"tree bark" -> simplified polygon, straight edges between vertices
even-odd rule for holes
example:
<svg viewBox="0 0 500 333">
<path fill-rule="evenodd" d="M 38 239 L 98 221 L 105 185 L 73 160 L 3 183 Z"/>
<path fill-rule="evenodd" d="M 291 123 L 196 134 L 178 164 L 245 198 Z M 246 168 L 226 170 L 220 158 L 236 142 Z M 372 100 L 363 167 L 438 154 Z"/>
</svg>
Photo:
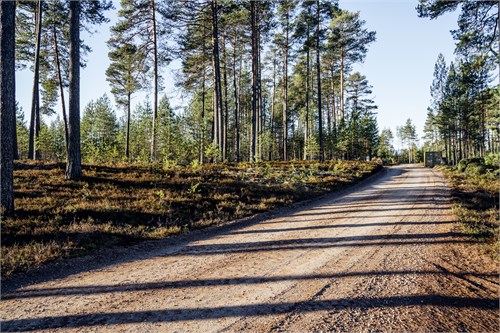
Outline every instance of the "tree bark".
<svg viewBox="0 0 500 333">
<path fill-rule="evenodd" d="M 339 107 L 340 111 L 340 119 L 342 123 L 344 120 L 345 115 L 344 110 L 344 56 L 342 55 L 341 54 L 340 63 L 340 103 Z M 343 53 L 343 51 L 340 52 Z"/>
<path fill-rule="evenodd" d="M 273 55 L 273 78 L 272 85 L 273 83 L 272 91 L 271 106 L 270 129 L 270 133 L 271 143 L 269 151 L 269 160 L 273 160 L 274 146 L 276 142 L 275 137 L 275 128 L 274 124 L 275 116 L 275 111 L 276 89 L 276 64 L 277 66 L 276 59 L 276 50 L 274 50 Z"/>
<path fill-rule="evenodd" d="M 221 151 L 223 150 L 223 125 L 222 127 L 223 119 L 223 111 L 222 94 L 221 81 L 220 58 L 219 43 L 218 20 L 217 7 L 218 9 L 217 0 L 211 0 L 212 24 L 212 37 L 213 49 L 212 49 L 214 77 L 214 142 Z"/>
<path fill-rule="evenodd" d="M 335 88 L 334 71 L 333 66 L 332 64 L 331 73 L 331 92 L 332 96 L 331 100 L 332 106 L 332 111 L 333 131 L 336 131 L 337 127 L 337 116 L 335 98 Z"/>
<path fill-rule="evenodd" d="M 237 38 L 235 33 L 233 45 L 233 78 L 234 100 L 234 105 L 235 137 L 234 148 L 235 154 L 235 158 L 236 162 L 240 162 L 240 140 L 239 117 L 239 101 L 237 79 L 236 62 L 236 58 Z"/>
<path fill-rule="evenodd" d="M 257 8 L 258 2 L 256 1 L 251 1 L 250 4 L 251 33 L 252 47 L 252 102 L 251 125 L 251 133 L 250 156 L 250 161 L 252 162 L 256 161 L 257 128 L 257 124 L 258 82 L 258 47 L 257 24 L 258 20 L 257 13 L 258 12 Z"/>
<path fill-rule="evenodd" d="M 151 135 L 151 146 L 150 157 L 151 161 L 155 161 L 156 157 L 156 129 L 158 113 L 158 70 L 157 47 L 157 35 L 156 30 L 155 7 L 155 0 L 150 0 L 151 12 L 152 33 L 153 53 L 153 82 L 154 86 L 153 107 L 152 132 Z"/>
<path fill-rule="evenodd" d="M 66 178 L 72 180 L 79 179 L 82 175 L 81 157 L 80 136 L 80 29 L 80 1 L 71 1 L 69 5 L 70 11 L 70 61 L 69 65 L 70 69 L 69 78 L 69 105 L 68 152 L 66 170 Z"/>
<path fill-rule="evenodd" d="M 1 188 L 0 215 L 11 214 L 14 210 L 13 165 L 14 153 L 14 130 L 16 106 L 15 105 L 15 6 L 16 2 L 2 0 L 0 3 L 0 136 L 1 140 L 0 151 L 0 182 Z"/>
<path fill-rule="evenodd" d="M 317 0 L 316 4 L 317 10 L 317 19 L 316 54 L 317 77 L 318 95 L 318 131 L 319 133 L 320 155 L 319 157 L 320 161 L 324 161 L 324 149 L 323 126 L 322 104 L 321 83 L 321 74 L 320 51 L 320 4 L 319 0 Z"/>
<path fill-rule="evenodd" d="M 256 139 L 257 155 L 259 160 L 262 160 L 262 155 L 261 136 L 263 129 L 264 116 L 263 111 L 262 86 L 261 88 L 261 41 L 260 32 L 259 3 L 256 9 L 257 9 L 256 27 L 257 31 L 257 85 L 257 132 Z"/>
<path fill-rule="evenodd" d="M 288 10 L 286 14 L 285 43 L 283 53 L 284 53 L 283 70 L 283 79 L 284 83 L 283 84 L 284 94 L 283 99 L 282 122 L 283 131 L 282 144 L 283 160 L 286 161 L 287 159 L 287 146 L 288 136 L 287 129 L 288 131 L 287 125 L 288 103 L 288 63 L 289 41 L 289 24 L 290 26 L 289 17 L 289 13 Z"/>
<path fill-rule="evenodd" d="M 35 45 L 34 68 L 34 75 L 32 95 L 32 100 L 30 124 L 29 135 L 29 150 L 28 154 L 30 159 L 36 160 L 40 158 L 38 146 L 38 141 L 40 129 L 40 118 L 39 95 L 39 73 L 40 51 L 41 38 L 42 18 L 42 1 L 38 0 L 36 6 L 35 33 Z"/>
<path fill-rule="evenodd" d="M 229 115 L 228 106 L 228 89 L 227 66 L 227 59 L 226 44 L 225 35 L 223 35 L 222 45 L 223 47 L 223 65 L 224 63 L 223 69 L 224 75 L 223 73 L 224 89 L 224 105 L 223 126 L 223 134 L 222 149 L 223 161 L 227 161 L 228 156 L 227 155 L 227 149 L 228 127 L 228 113 Z"/>
<path fill-rule="evenodd" d="M 206 131 L 205 116 L 205 108 L 206 86 L 206 79 L 207 73 L 206 75 L 207 67 L 202 65 L 203 68 L 201 100 L 201 114 L 200 133 L 199 137 L 200 141 L 199 147 L 200 151 L 199 156 L 199 161 L 202 165 L 205 161 L 205 137 Z M 206 44 L 205 39 L 203 41 L 202 50 L 203 58 L 206 54 Z M 204 25 L 203 30 L 205 36 L 206 30 Z"/>
<path fill-rule="evenodd" d="M 127 112 L 126 129 L 125 148 L 125 156 L 127 161 L 129 161 L 130 157 L 130 150 L 129 146 L 130 138 L 130 130 L 131 110 L 131 93 L 130 90 L 127 94 Z"/>
<path fill-rule="evenodd" d="M 305 113 L 304 136 L 304 152 L 303 159 L 307 161 L 307 152 L 309 137 L 309 103 L 310 87 L 309 83 L 310 73 L 310 59 L 309 36 L 309 25 L 307 31 L 306 41 L 307 45 L 306 56 L 306 78 L 305 109 Z"/>
<path fill-rule="evenodd" d="M 13 144 L 13 158 L 14 160 L 18 160 L 20 159 L 18 146 L 17 133 L 17 106 L 15 103 L 15 107 L 14 116 L 12 120 L 13 122 L 12 126 L 13 126 L 12 136 Z"/>
</svg>

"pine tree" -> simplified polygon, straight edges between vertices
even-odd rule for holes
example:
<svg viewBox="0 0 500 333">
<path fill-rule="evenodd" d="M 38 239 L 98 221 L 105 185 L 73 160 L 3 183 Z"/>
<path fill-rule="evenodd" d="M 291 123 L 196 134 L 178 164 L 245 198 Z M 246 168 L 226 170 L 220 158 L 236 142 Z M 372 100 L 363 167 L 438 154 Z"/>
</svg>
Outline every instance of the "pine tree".
<svg viewBox="0 0 500 333">
<path fill-rule="evenodd" d="M 0 137 L 2 143 L 0 149 L 0 185 L 1 189 L 0 212 L 2 215 L 10 213 L 14 211 L 13 165 L 14 154 L 15 118 L 16 111 L 15 98 L 15 8 L 15 2 L 2 0 L 0 3 Z"/>
<path fill-rule="evenodd" d="M 62 114 L 65 125 L 65 138 L 67 143 L 67 128 L 66 105 L 63 91 L 68 85 L 69 42 L 68 38 L 69 34 L 69 3 L 61 0 L 45 1 L 38 0 L 34 1 L 21 1 L 16 12 L 16 19 L 18 27 L 16 31 L 16 44 L 20 46 L 16 55 L 19 67 L 23 68 L 28 63 L 33 65 L 34 78 L 33 83 L 30 128 L 30 158 L 35 158 L 40 148 L 36 146 L 41 122 L 41 113 L 49 115 L 54 113 L 54 107 L 59 96 L 61 98 Z M 103 13 L 112 7 L 111 1 L 104 0 L 98 1 L 85 0 L 80 2 L 81 14 L 80 27 L 91 33 L 93 32 L 92 26 L 109 21 Z M 80 43 L 81 53 L 81 67 L 85 66 L 85 55 L 91 50 L 85 43 Z"/>
<path fill-rule="evenodd" d="M 153 162 L 156 157 L 156 125 L 158 113 L 158 98 L 160 87 L 160 82 L 159 67 L 169 61 L 167 49 L 160 49 L 160 47 L 167 47 L 168 43 L 161 41 L 167 34 L 168 25 L 158 25 L 157 11 L 168 12 L 168 8 L 158 8 L 163 5 L 153 0 L 121 0 L 121 8 L 118 13 L 120 20 L 113 29 L 122 36 L 124 40 L 136 45 L 139 51 L 145 55 L 148 63 L 148 67 L 152 71 L 153 95 L 153 104 L 152 125 L 150 153 L 150 158 Z M 165 6 L 171 5 L 167 2 L 162 4 Z"/>
<path fill-rule="evenodd" d="M 109 98 L 105 95 L 94 101 L 90 101 L 85 108 L 81 124 L 82 155 L 84 160 L 91 163 L 104 162 L 111 160 L 115 151 L 119 148 L 117 139 L 118 125 L 116 117 Z"/>
<path fill-rule="evenodd" d="M 297 0 L 279 0 L 279 6 L 277 10 L 279 16 L 278 23 L 281 27 L 282 42 L 278 46 L 282 49 L 283 63 L 282 61 L 283 68 L 282 72 L 283 78 L 283 91 L 282 122 L 282 159 L 286 161 L 288 158 L 287 144 L 288 140 L 288 123 L 287 121 L 289 113 L 288 100 L 288 90 L 289 86 L 288 81 L 288 74 L 289 62 L 292 45 L 290 35 L 293 29 L 294 13 L 297 4 Z"/>
<path fill-rule="evenodd" d="M 346 91 L 347 95 L 346 104 L 348 112 L 347 115 L 348 124 L 347 133 L 349 140 L 348 157 L 351 159 L 359 159 L 373 155 L 372 146 L 374 150 L 377 139 L 378 130 L 376 127 L 376 122 L 374 112 L 377 108 L 370 96 L 372 92 L 371 87 L 368 83 L 366 77 L 357 72 L 349 76 L 346 86 Z"/>
<path fill-rule="evenodd" d="M 341 121 L 345 115 L 344 110 L 345 97 L 344 97 L 346 72 L 348 73 L 352 64 L 359 62 L 363 62 L 367 53 L 367 48 L 369 44 L 375 41 L 376 32 L 370 31 L 364 28 L 365 21 L 360 19 L 358 12 L 353 13 L 343 10 L 337 12 L 336 16 L 331 23 L 331 44 L 336 49 L 340 72 L 340 111 L 340 115 Z"/>
<path fill-rule="evenodd" d="M 74 1 L 70 1 L 70 61 L 69 66 L 70 70 L 69 77 L 69 111 L 68 144 L 68 149 L 66 171 L 66 178 L 72 180 L 78 179 L 82 176 L 80 136 L 80 107 L 79 103 L 80 95 L 80 8 L 80 2 Z"/>
<path fill-rule="evenodd" d="M 483 54 L 488 51 L 492 56 L 495 62 L 499 64 L 499 53 L 500 41 L 499 37 L 500 15 L 500 3 L 497 1 L 470 1 L 464 0 L 448 1 L 426 0 L 420 2 L 416 8 L 418 13 L 419 17 L 427 17 L 431 19 L 435 19 L 447 12 L 456 10 L 460 6 L 461 12 L 458 21 L 459 29 L 451 32 L 458 42 L 457 49 L 460 53 L 470 53 Z"/>
<path fill-rule="evenodd" d="M 130 132 L 131 110 L 131 99 L 133 94 L 142 88 L 142 83 L 144 79 L 143 73 L 148 71 L 145 62 L 145 55 L 138 49 L 136 45 L 126 42 L 118 32 L 112 28 L 112 37 L 108 42 L 108 46 L 112 49 L 108 54 L 111 62 L 106 72 L 107 79 L 111 86 L 111 92 L 115 97 L 117 104 L 124 107 L 126 111 L 125 140 L 125 158 L 128 160 L 130 156 Z"/>
<path fill-rule="evenodd" d="M 382 159 L 385 163 L 390 163 L 394 155 L 394 151 L 393 142 L 394 137 L 392 132 L 390 128 L 386 128 L 381 131 L 378 141 L 378 147 L 377 156 Z"/>
</svg>

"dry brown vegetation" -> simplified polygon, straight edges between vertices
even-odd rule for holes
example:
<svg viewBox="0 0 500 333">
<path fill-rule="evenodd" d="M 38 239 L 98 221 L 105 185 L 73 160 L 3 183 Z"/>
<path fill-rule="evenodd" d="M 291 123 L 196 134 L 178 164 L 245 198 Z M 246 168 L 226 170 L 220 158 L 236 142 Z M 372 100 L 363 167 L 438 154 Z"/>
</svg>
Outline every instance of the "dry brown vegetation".
<svg viewBox="0 0 500 333">
<path fill-rule="evenodd" d="M 373 162 L 335 161 L 324 163 L 294 161 L 285 163 L 281 162 L 245 164 L 221 164 L 186 167 L 174 167 L 167 170 L 157 167 L 150 167 L 123 165 L 84 165 L 84 177 L 78 181 L 64 180 L 64 165 L 55 163 L 20 162 L 16 164 L 15 181 L 16 214 L 1 221 L 2 233 L 1 237 L 2 277 L 17 271 L 25 271 L 57 258 L 84 255 L 103 247 L 132 244 L 140 240 L 164 238 L 170 235 L 255 214 L 346 187 L 379 170 L 381 166 Z"/>
<path fill-rule="evenodd" d="M 500 180 L 497 173 L 492 170 L 482 174 L 477 174 L 462 172 L 449 168 L 442 168 L 446 176 L 452 187 L 454 206 L 453 210 L 462 226 L 464 231 L 486 243 L 486 251 L 498 260 L 500 252 L 499 227 L 499 216 Z"/>
</svg>

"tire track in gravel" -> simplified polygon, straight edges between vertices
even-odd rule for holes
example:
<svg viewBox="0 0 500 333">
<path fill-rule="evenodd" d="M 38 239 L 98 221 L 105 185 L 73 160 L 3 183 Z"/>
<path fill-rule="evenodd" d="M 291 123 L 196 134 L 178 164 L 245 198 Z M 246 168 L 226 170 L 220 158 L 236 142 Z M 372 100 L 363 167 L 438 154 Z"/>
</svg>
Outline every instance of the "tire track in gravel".
<svg viewBox="0 0 500 333">
<path fill-rule="evenodd" d="M 441 175 L 433 170 L 407 166 L 389 169 L 371 182 L 346 192 L 340 197 L 330 196 L 255 222 L 245 222 L 193 233 L 191 242 L 185 236 L 165 242 L 153 243 L 137 253 L 123 254 L 108 265 L 64 277 L 8 290 L 0 304 L 1 330 L 44 331 L 155 332 L 278 331 L 498 331 L 498 278 L 495 264 L 482 257 L 470 257 L 474 252 L 469 240 L 453 228 L 453 218 L 449 212 L 449 196 Z"/>
</svg>

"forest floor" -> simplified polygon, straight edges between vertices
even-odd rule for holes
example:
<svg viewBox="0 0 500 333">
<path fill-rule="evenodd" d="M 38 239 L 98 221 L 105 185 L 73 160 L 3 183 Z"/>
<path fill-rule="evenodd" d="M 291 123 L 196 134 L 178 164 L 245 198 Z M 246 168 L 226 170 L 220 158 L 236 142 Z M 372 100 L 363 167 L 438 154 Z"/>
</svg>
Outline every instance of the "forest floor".
<svg viewBox="0 0 500 333">
<path fill-rule="evenodd" d="M 14 215 L 1 221 L 1 272 L 3 278 L 17 272 L 32 270 L 58 258 L 81 256 L 107 247 L 132 245 L 141 241 L 162 238 L 260 213 L 296 202 L 314 198 L 322 194 L 347 188 L 383 168 L 375 162 L 333 161 L 323 163 L 303 161 L 226 164 L 207 164 L 199 166 L 173 166 L 166 169 L 159 166 L 142 167 L 137 165 L 84 165 L 84 177 L 77 181 L 64 180 L 64 164 L 23 161 L 15 164 L 14 182 L 16 211 Z"/>
<path fill-rule="evenodd" d="M 0 311 L 3 331 L 51 331 L 147 332 L 278 331 L 301 332 L 309 331 L 400 332 L 499 332 L 499 287 L 498 264 L 489 256 L 483 255 L 475 239 L 461 231 L 451 210 L 450 188 L 440 171 L 407 165 L 389 168 L 351 189 L 300 205 L 215 227 L 211 227 L 157 241 L 142 242 L 131 247 L 106 249 L 90 256 L 54 262 L 35 274 L 4 283 Z"/>
</svg>

